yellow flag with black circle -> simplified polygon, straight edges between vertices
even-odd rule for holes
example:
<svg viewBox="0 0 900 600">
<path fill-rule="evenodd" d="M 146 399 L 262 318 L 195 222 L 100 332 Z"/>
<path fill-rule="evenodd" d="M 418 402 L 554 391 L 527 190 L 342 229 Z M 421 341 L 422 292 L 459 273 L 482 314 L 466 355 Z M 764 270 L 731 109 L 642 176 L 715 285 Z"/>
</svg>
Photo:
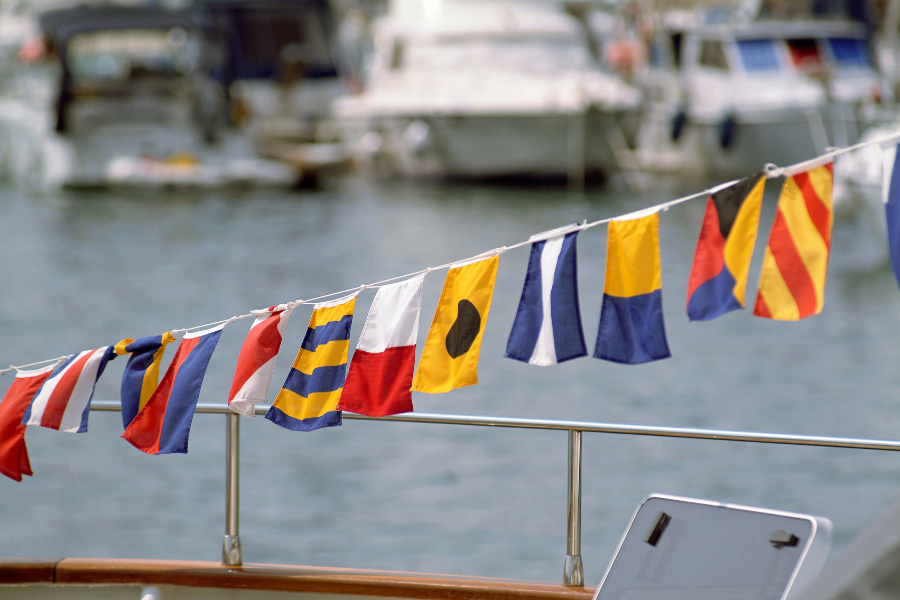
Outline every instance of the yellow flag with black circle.
<svg viewBox="0 0 900 600">
<path fill-rule="evenodd" d="M 412 387 L 413 392 L 440 393 L 478 383 L 477 366 L 482 338 L 490 307 L 499 261 L 498 255 L 493 257 L 452 267 L 448 272 L 437 309 L 429 331 Z"/>
</svg>

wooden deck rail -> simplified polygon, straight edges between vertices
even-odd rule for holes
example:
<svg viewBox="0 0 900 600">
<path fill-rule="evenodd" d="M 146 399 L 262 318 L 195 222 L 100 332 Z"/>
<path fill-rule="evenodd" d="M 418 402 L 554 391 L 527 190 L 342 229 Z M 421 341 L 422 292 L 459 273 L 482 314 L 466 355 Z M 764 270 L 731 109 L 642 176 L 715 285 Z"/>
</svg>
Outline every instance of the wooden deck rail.
<svg viewBox="0 0 900 600">
<path fill-rule="evenodd" d="M 239 567 L 228 567 L 215 562 L 151 560 L 62 558 L 58 559 L 0 559 L 0 585 L 115 585 L 138 586 L 178 586 L 325 594 L 334 594 L 428 600 L 590 600 L 594 588 L 574 588 L 556 584 L 517 580 L 425 574 L 403 572 L 257 564 L 245 564 Z"/>
</svg>

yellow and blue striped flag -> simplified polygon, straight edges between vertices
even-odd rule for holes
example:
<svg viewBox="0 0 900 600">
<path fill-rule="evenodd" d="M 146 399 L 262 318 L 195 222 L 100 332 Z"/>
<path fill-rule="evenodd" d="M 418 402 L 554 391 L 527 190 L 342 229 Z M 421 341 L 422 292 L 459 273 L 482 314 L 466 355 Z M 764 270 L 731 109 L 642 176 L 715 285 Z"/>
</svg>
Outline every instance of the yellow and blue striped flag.
<svg viewBox="0 0 900 600">
<path fill-rule="evenodd" d="M 341 411 L 337 409 L 346 376 L 350 332 L 357 293 L 336 300 L 315 305 L 306 335 L 297 356 L 282 388 L 266 415 L 267 419 L 282 427 L 297 431 L 311 431 L 325 427 L 340 426 L 342 422 Z"/>
</svg>

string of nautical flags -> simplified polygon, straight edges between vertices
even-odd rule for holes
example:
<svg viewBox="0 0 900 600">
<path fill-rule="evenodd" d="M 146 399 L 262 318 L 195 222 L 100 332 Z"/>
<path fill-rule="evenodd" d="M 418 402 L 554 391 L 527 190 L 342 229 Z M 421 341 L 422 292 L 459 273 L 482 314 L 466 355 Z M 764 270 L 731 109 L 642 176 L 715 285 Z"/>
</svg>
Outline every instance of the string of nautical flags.
<svg viewBox="0 0 900 600">
<path fill-rule="evenodd" d="M 343 410 L 376 417 L 413 411 L 411 392 L 441 393 L 478 383 L 477 365 L 501 253 L 530 244 L 531 248 L 525 280 L 504 356 L 543 367 L 588 355 L 581 319 L 577 279 L 577 236 L 581 231 L 604 224 L 608 226 L 606 278 L 593 357 L 624 364 L 640 364 L 670 357 L 663 318 L 658 214 L 684 201 L 708 197 L 688 285 L 686 308 L 690 320 L 709 320 L 746 306 L 745 290 L 758 231 L 765 180 L 785 176 L 765 253 L 753 315 L 778 320 L 798 320 L 821 312 L 831 242 L 833 166 L 835 156 L 870 145 L 881 144 L 885 163 L 883 189 L 891 260 L 900 283 L 900 162 L 897 158 L 898 135 L 831 151 L 814 159 L 783 168 L 769 165 L 760 173 L 628 214 L 589 223 L 575 224 L 533 235 L 527 241 L 490 250 L 470 258 L 307 300 L 297 300 L 197 327 L 177 330 L 0 371 L 16 370 L 16 377 L 0 403 L 0 472 L 18 481 L 31 472 L 24 435 L 27 426 L 35 425 L 68 432 L 85 432 L 95 384 L 110 360 L 128 355 L 121 386 L 123 438 L 147 454 L 187 453 L 189 433 L 205 372 L 224 327 L 237 320 L 255 317 L 238 356 L 227 405 L 238 414 L 255 416 L 255 403 L 268 401 L 275 364 L 291 312 L 303 303 L 314 307 L 301 347 L 265 418 L 284 428 L 303 432 L 341 425 Z M 440 297 L 417 368 L 415 354 L 425 277 L 432 271 L 448 269 Z M 350 332 L 358 293 L 368 288 L 378 289 L 348 369 Z M 161 381 L 158 375 L 166 347 L 184 333 Z"/>
</svg>

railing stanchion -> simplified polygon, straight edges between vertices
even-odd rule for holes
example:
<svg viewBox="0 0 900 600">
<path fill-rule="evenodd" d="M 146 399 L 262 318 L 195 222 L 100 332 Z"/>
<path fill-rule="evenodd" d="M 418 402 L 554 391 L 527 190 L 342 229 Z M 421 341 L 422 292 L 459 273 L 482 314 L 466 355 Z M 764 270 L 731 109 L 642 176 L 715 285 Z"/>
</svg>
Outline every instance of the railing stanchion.
<svg viewBox="0 0 900 600">
<path fill-rule="evenodd" d="M 224 540 L 222 554 L 222 564 L 226 566 L 242 566 L 242 554 L 239 533 L 239 452 L 240 448 L 239 435 L 239 414 L 229 412 L 226 417 L 226 519 Z"/>
<path fill-rule="evenodd" d="M 416 413 L 408 413 L 383 417 L 372 417 L 345 412 L 343 419 L 374 420 L 382 422 L 401 422 L 568 431 L 568 508 L 567 553 L 562 585 L 583 588 L 584 582 L 581 549 L 581 490 L 582 432 L 704 440 L 861 449 L 900 452 L 900 440 L 886 440 L 738 431 L 554 420 Z M 239 476 L 239 418 L 226 404 L 197 404 L 195 413 L 226 414 L 226 528 L 222 562 L 224 566 L 242 566 L 242 556 L 238 528 Z M 91 400 L 91 411 L 120 412 L 122 407 L 119 401 Z M 269 407 L 257 403 L 256 415 L 264 415 Z"/>
<path fill-rule="evenodd" d="M 567 540 L 567 553 L 563 577 L 563 585 L 573 587 L 584 587 L 583 568 L 581 554 L 581 465 L 582 431 L 571 429 L 568 432 L 568 517 Z"/>
</svg>

